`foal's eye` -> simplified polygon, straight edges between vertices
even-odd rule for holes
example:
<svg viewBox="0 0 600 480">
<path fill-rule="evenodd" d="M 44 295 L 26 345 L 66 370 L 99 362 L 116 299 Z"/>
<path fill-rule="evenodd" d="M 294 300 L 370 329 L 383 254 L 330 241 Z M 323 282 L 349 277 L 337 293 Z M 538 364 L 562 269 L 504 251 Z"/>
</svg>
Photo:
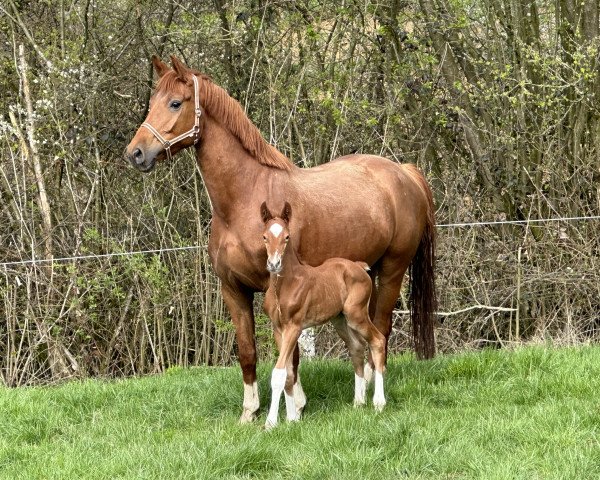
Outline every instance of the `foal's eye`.
<svg viewBox="0 0 600 480">
<path fill-rule="evenodd" d="M 182 103 L 182 102 L 177 100 L 173 100 L 172 102 L 171 100 L 169 107 L 174 110 L 178 110 L 181 107 Z"/>
<path fill-rule="evenodd" d="M 267 240 L 267 238 L 264 234 L 263 236 L 263 240 L 266 244 Z"/>
<path fill-rule="evenodd" d="M 285 237 L 285 241 L 288 242 L 289 240 L 289 235 L 286 235 Z"/>
</svg>

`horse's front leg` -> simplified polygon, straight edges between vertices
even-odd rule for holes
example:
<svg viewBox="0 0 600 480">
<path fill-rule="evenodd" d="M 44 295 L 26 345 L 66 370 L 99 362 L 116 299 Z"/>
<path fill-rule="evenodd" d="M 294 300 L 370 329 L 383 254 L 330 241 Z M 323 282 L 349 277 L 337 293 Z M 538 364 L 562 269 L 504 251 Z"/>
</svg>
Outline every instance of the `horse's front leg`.
<svg viewBox="0 0 600 480">
<path fill-rule="evenodd" d="M 222 295 L 225 303 L 231 315 L 235 328 L 239 360 L 242 371 L 244 387 L 243 410 L 240 420 L 241 423 L 247 423 L 254 420 L 260 405 L 256 375 L 256 358 L 255 329 L 253 307 L 253 292 L 234 288 L 223 283 L 222 288 Z"/>
</svg>

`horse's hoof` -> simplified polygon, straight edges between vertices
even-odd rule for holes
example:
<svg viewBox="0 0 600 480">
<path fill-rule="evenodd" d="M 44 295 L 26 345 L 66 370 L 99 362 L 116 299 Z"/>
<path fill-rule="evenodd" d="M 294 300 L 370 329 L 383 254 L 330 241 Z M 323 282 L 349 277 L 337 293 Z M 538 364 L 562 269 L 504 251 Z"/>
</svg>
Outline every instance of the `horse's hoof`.
<svg viewBox="0 0 600 480">
<path fill-rule="evenodd" d="M 245 409 L 244 409 L 242 414 L 240 418 L 240 423 L 242 424 L 246 424 L 251 423 L 256 419 L 256 415 L 255 412 Z"/>
<path fill-rule="evenodd" d="M 356 398 L 353 403 L 354 408 L 359 408 L 363 407 L 366 403 L 364 399 L 360 400 L 356 400 Z"/>
</svg>

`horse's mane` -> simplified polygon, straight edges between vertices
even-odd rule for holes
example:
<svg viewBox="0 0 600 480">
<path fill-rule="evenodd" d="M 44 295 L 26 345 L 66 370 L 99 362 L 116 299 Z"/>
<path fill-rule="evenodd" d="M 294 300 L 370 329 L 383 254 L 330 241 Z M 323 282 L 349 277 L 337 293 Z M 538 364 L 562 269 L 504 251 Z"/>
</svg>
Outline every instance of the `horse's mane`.
<svg viewBox="0 0 600 480">
<path fill-rule="evenodd" d="M 210 77 L 195 71 L 190 72 L 199 78 L 200 102 L 202 107 L 216 120 L 229 130 L 241 143 L 244 148 L 260 163 L 267 166 L 284 170 L 291 170 L 292 164 L 290 160 L 273 146 L 267 143 L 256 126 L 252 123 L 243 110 L 239 102 L 234 99 L 222 88 L 214 83 Z M 176 72 L 172 70 L 165 73 L 160 79 L 156 87 L 157 91 L 163 90 L 172 91 L 181 91 L 186 82 L 180 79 Z M 187 84 L 192 85 L 191 77 Z"/>
</svg>

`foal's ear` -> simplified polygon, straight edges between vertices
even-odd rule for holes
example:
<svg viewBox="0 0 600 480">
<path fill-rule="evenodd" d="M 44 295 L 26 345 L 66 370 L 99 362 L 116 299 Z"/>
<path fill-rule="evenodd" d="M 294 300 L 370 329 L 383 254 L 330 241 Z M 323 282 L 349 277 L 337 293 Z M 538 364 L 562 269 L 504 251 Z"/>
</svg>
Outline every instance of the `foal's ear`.
<svg viewBox="0 0 600 480">
<path fill-rule="evenodd" d="M 170 67 L 166 64 L 156 55 L 152 55 L 152 62 L 154 69 L 156 72 L 159 78 L 161 78 L 166 72 L 170 70 Z"/>
<path fill-rule="evenodd" d="M 182 79 L 180 80 L 185 80 L 187 75 L 189 71 L 188 67 L 174 55 L 171 55 L 171 61 L 173 68 L 177 74 L 178 78 Z"/>
<path fill-rule="evenodd" d="M 266 224 L 267 222 L 273 218 L 273 217 L 267 206 L 266 201 L 261 204 L 261 217 L 264 223 Z"/>
<path fill-rule="evenodd" d="M 281 218 L 287 223 L 289 223 L 291 218 L 291 213 L 292 213 L 291 209 L 291 205 L 286 201 L 283 208 L 281 215 Z"/>
</svg>

